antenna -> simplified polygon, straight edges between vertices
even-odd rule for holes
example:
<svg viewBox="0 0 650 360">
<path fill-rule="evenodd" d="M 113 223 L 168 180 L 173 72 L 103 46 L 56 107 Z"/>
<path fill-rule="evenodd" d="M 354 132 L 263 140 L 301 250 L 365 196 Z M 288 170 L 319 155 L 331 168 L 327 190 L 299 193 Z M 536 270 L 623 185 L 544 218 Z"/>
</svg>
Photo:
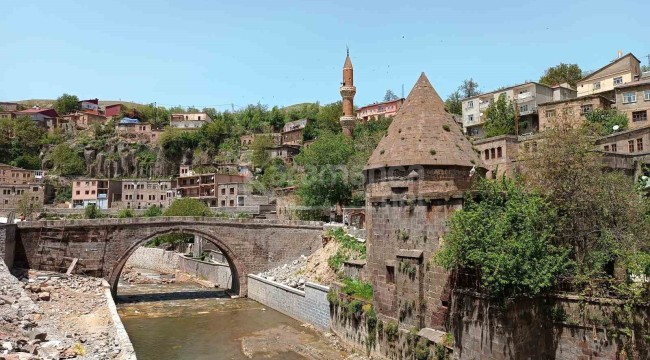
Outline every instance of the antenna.
<svg viewBox="0 0 650 360">
<path fill-rule="evenodd" d="M 346 55 L 349 56 L 349 47 L 346 43 Z"/>
</svg>

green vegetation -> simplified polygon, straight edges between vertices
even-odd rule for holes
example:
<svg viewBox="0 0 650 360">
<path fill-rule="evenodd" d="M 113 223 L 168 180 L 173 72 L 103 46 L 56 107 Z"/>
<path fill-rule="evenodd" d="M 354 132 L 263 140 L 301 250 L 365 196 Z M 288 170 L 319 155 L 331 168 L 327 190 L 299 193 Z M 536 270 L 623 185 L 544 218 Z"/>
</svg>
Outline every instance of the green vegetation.
<svg viewBox="0 0 650 360">
<path fill-rule="evenodd" d="M 163 212 L 161 208 L 155 205 L 151 205 L 143 214 L 144 217 L 153 217 L 162 216 L 163 214 Z"/>
<path fill-rule="evenodd" d="M 72 197 L 72 190 L 71 186 L 67 185 L 69 186 L 64 186 L 59 188 L 56 190 L 56 194 L 54 202 L 57 203 L 63 203 L 69 201 L 71 201 Z"/>
<path fill-rule="evenodd" d="M 211 216 L 213 215 L 211 211 L 207 205 L 199 200 L 191 198 L 180 198 L 173 201 L 171 205 L 164 211 L 164 216 L 191 216 L 200 217 Z"/>
<path fill-rule="evenodd" d="M 335 254 L 328 259 L 328 264 L 331 269 L 338 272 L 341 268 L 343 262 L 352 259 L 365 259 L 366 255 L 366 247 L 365 243 L 358 242 L 355 238 L 345 233 L 345 229 L 340 228 L 328 230 L 328 236 L 330 237 L 339 244 L 339 248 Z"/>
<path fill-rule="evenodd" d="M 489 105 L 485 112 L 485 119 L 484 129 L 486 133 L 486 137 L 491 137 L 510 134 L 515 134 L 515 115 L 516 117 L 515 108 L 516 104 L 514 104 L 512 100 L 507 99 L 505 94 L 500 94 L 498 100 Z"/>
<path fill-rule="evenodd" d="M 84 213 L 84 218 L 89 219 L 94 219 L 101 218 L 102 216 L 100 209 L 96 204 L 90 204 L 85 208 Z"/>
<path fill-rule="evenodd" d="M 54 104 L 55 109 L 60 116 L 68 114 L 80 109 L 81 107 L 78 97 L 74 95 L 70 95 L 65 93 L 57 98 Z"/>
<path fill-rule="evenodd" d="M 132 218 L 136 216 L 132 210 L 130 209 L 123 209 L 119 211 L 117 217 L 120 218 Z"/>
<path fill-rule="evenodd" d="M 53 166 L 52 172 L 62 176 L 81 175 L 85 173 L 86 168 L 84 159 L 76 149 L 72 148 L 66 144 L 58 144 L 48 156 Z"/>
<path fill-rule="evenodd" d="M 348 278 L 343 279 L 344 287 L 340 290 L 344 293 L 354 298 L 357 298 L 366 301 L 372 301 L 373 295 L 373 288 L 371 283 L 361 281 Z"/>
<path fill-rule="evenodd" d="M 570 64 L 560 63 L 559 65 L 552 67 L 548 68 L 545 72 L 543 76 L 541 76 L 539 81 L 541 84 L 550 85 L 548 86 L 558 85 L 566 82 L 570 85 L 575 88 L 577 83 L 582 77 L 582 71 L 577 64 Z"/>
<path fill-rule="evenodd" d="M 17 166 L 29 169 L 40 169 L 41 166 L 39 156 L 41 146 L 47 137 L 46 132 L 43 128 L 39 127 L 36 122 L 27 117 L 19 117 L 15 119 L 0 119 L 0 159 L 4 162 L 14 166 Z"/>
<path fill-rule="evenodd" d="M 557 216 L 554 210 L 540 195 L 527 192 L 523 186 L 512 180 L 501 179 L 496 181 L 483 180 L 478 182 L 472 194 L 467 196 L 463 210 L 454 213 L 450 220 L 450 232 L 446 234 L 443 250 L 436 255 L 436 262 L 447 270 L 460 269 L 478 275 L 485 291 L 494 297 L 514 296 L 523 294 L 535 295 L 551 288 L 555 283 L 559 275 L 566 272 L 568 265 L 568 251 L 554 245 L 555 223 Z"/>
<path fill-rule="evenodd" d="M 628 121 L 626 114 L 619 112 L 615 109 L 596 109 L 584 115 L 588 122 L 587 125 L 589 126 L 593 125 L 598 134 L 605 136 L 615 132 L 614 126 L 618 126 L 617 132 L 627 129 Z"/>
</svg>

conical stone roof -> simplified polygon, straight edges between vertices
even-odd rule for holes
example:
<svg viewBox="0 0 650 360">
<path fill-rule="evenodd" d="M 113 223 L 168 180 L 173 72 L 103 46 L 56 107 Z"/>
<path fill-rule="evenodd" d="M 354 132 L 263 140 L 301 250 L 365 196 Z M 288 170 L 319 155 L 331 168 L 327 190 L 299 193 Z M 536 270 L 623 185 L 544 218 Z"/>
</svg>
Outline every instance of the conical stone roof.
<svg viewBox="0 0 650 360">
<path fill-rule="evenodd" d="M 381 140 L 369 159 L 365 170 L 385 167 L 417 165 L 450 166 L 483 167 L 482 161 L 462 132 L 461 128 L 445 110 L 444 103 L 423 72 L 405 101 L 394 117 L 385 137 Z"/>
<path fill-rule="evenodd" d="M 344 64 L 343 69 L 351 69 L 353 68 L 351 60 L 348 53 L 348 55 L 346 57 Z"/>
</svg>

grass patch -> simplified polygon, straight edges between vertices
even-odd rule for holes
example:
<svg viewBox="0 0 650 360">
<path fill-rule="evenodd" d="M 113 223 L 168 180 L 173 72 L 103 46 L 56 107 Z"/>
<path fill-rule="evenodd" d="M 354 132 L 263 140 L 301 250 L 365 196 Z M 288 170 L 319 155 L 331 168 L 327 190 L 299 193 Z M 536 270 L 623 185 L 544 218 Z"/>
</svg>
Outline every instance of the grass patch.
<svg viewBox="0 0 650 360">
<path fill-rule="evenodd" d="M 367 301 L 372 301 L 373 295 L 373 287 L 371 283 L 365 282 L 360 281 L 348 278 L 343 279 L 344 287 L 340 290 L 344 293 L 354 298 L 355 298 Z"/>
</svg>

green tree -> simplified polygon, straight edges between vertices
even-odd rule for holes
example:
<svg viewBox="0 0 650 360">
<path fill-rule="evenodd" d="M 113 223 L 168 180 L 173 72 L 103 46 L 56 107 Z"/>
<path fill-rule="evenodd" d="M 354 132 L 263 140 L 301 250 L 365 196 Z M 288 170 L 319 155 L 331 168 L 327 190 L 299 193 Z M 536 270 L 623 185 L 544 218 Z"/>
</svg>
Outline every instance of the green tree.
<svg viewBox="0 0 650 360">
<path fill-rule="evenodd" d="M 86 168 L 84 159 L 77 150 L 66 144 L 58 144 L 48 156 L 52 163 L 53 167 L 53 172 L 63 176 L 80 175 L 84 175 Z"/>
<path fill-rule="evenodd" d="M 449 231 L 444 237 L 443 249 L 436 255 L 436 262 L 448 270 L 454 270 L 477 275 L 483 288 L 490 296 L 498 298 L 521 295 L 535 295 L 551 289 L 555 284 L 559 276 L 566 272 L 570 264 L 568 257 L 569 249 L 554 245 L 556 231 L 555 226 L 557 215 L 552 205 L 539 194 L 526 191 L 526 187 L 511 180 L 503 178 L 498 180 L 482 180 L 477 183 L 473 192 L 466 197 L 463 209 L 453 213 L 450 219 Z"/>
<path fill-rule="evenodd" d="M 87 219 L 96 219 L 101 217 L 101 215 L 100 208 L 95 204 L 90 204 L 85 208 L 84 213 L 84 217 Z"/>
<path fill-rule="evenodd" d="M 594 152 L 593 136 L 596 130 L 590 127 L 573 127 L 571 122 L 565 122 L 545 131 L 544 140 L 539 142 L 538 151 L 522 159 L 526 164 L 525 178 L 527 186 L 540 192 L 558 209 L 557 234 L 557 243 L 572 249 L 571 258 L 576 263 L 572 270 L 572 276 L 576 279 L 588 282 L 598 278 L 612 276 L 616 267 L 629 270 L 642 267 L 637 262 L 645 258 L 634 254 L 650 254 L 650 244 L 647 200 L 637 191 L 633 182 L 622 173 L 604 170 L 600 153 Z"/>
<path fill-rule="evenodd" d="M 337 133 L 341 132 L 340 118 L 343 113 L 342 106 L 342 101 L 336 102 L 322 106 L 314 118 L 308 118 L 313 120 L 306 127 L 303 133 L 303 140 L 305 141 L 312 140 L 319 136 L 320 133 L 325 132 L 330 132 Z"/>
<path fill-rule="evenodd" d="M 201 128 L 200 128 L 197 135 L 199 144 L 203 149 L 217 149 L 219 146 L 225 139 L 228 135 L 229 131 L 228 126 L 221 120 L 218 120 L 204 124 Z"/>
<path fill-rule="evenodd" d="M 391 101 L 399 99 L 397 95 L 395 95 L 393 91 L 389 89 L 388 89 L 385 94 L 383 101 L 388 102 L 386 101 Z"/>
<path fill-rule="evenodd" d="M 511 100 L 507 99 L 505 95 L 501 94 L 498 99 L 498 100 L 489 105 L 484 114 L 486 118 L 484 126 L 484 129 L 486 133 L 486 137 L 491 137 L 515 133 L 515 111 L 514 104 Z"/>
<path fill-rule="evenodd" d="M 272 148 L 274 144 L 270 136 L 256 135 L 251 147 L 253 152 L 252 158 L 253 166 L 256 168 L 264 168 L 268 163 L 270 159 L 270 155 L 268 149 Z"/>
<path fill-rule="evenodd" d="M 551 86 L 556 85 L 563 83 L 567 83 L 573 87 L 575 87 L 577 83 L 582 77 L 582 71 L 577 64 L 570 64 L 560 63 L 559 65 L 548 68 L 545 72 L 540 78 L 539 82 L 543 84 Z"/>
<path fill-rule="evenodd" d="M 273 129 L 273 131 L 280 131 L 283 127 L 285 123 L 285 116 L 283 112 L 276 106 L 274 106 L 271 110 L 269 117 L 270 124 Z"/>
<path fill-rule="evenodd" d="M 460 91 L 457 90 L 448 96 L 448 97 L 445 101 L 445 107 L 448 112 L 454 114 L 458 115 L 462 115 L 462 100 Z"/>
<path fill-rule="evenodd" d="M 164 211 L 164 216 L 189 216 L 204 217 L 213 215 L 211 211 L 207 205 L 199 200 L 191 198 L 180 198 L 173 201 L 171 205 Z"/>
<path fill-rule="evenodd" d="M 463 83 L 459 86 L 458 90 L 460 93 L 463 99 L 465 99 L 476 96 L 480 94 L 479 88 L 479 84 L 471 78 L 463 81 Z"/>
<path fill-rule="evenodd" d="M 167 158 L 177 158 L 181 157 L 184 151 L 190 149 L 195 149 L 198 145 L 200 140 L 199 137 L 198 132 L 190 131 L 183 131 L 179 129 L 168 127 L 161 135 L 160 140 L 160 144 Z"/>
<path fill-rule="evenodd" d="M 0 119 L 0 162 L 22 167 L 29 169 L 40 169 L 40 161 L 39 156 L 41 145 L 46 137 L 46 131 L 37 125 L 31 118 L 25 117 L 19 117 L 15 119 Z"/>
<path fill-rule="evenodd" d="M 650 72 L 650 65 L 642 65 L 641 67 L 641 71 L 644 72 Z"/>
<path fill-rule="evenodd" d="M 144 217 L 153 217 L 162 216 L 163 214 L 163 212 L 161 208 L 155 205 L 151 205 L 143 214 Z"/>
<path fill-rule="evenodd" d="M 72 197 L 72 190 L 71 186 L 67 185 L 69 186 L 63 186 L 57 189 L 56 188 L 55 203 L 62 203 L 66 202 L 71 201 Z"/>
<path fill-rule="evenodd" d="M 24 215 L 27 219 L 31 219 L 36 207 L 36 203 L 30 196 L 28 192 L 23 192 L 20 198 L 17 203 L 17 210 L 20 215 Z"/>
<path fill-rule="evenodd" d="M 344 204 L 350 200 L 353 187 L 348 166 L 349 161 L 354 153 L 354 148 L 352 140 L 339 133 L 324 132 L 311 145 L 295 157 L 296 163 L 305 169 L 305 173 L 298 186 L 297 192 L 303 204 L 310 206 L 330 206 L 336 204 Z"/>
<path fill-rule="evenodd" d="M 613 133 L 616 131 L 621 131 L 626 129 L 628 125 L 628 119 L 626 114 L 618 111 L 615 109 L 596 109 L 584 115 L 589 125 L 594 125 L 597 132 L 601 135 L 608 135 Z M 617 130 L 614 130 L 614 126 L 618 126 Z"/>
<path fill-rule="evenodd" d="M 74 95 L 70 95 L 65 93 L 57 98 L 55 102 L 54 107 L 59 115 L 63 115 L 71 113 L 81 108 L 78 97 Z"/>
</svg>

